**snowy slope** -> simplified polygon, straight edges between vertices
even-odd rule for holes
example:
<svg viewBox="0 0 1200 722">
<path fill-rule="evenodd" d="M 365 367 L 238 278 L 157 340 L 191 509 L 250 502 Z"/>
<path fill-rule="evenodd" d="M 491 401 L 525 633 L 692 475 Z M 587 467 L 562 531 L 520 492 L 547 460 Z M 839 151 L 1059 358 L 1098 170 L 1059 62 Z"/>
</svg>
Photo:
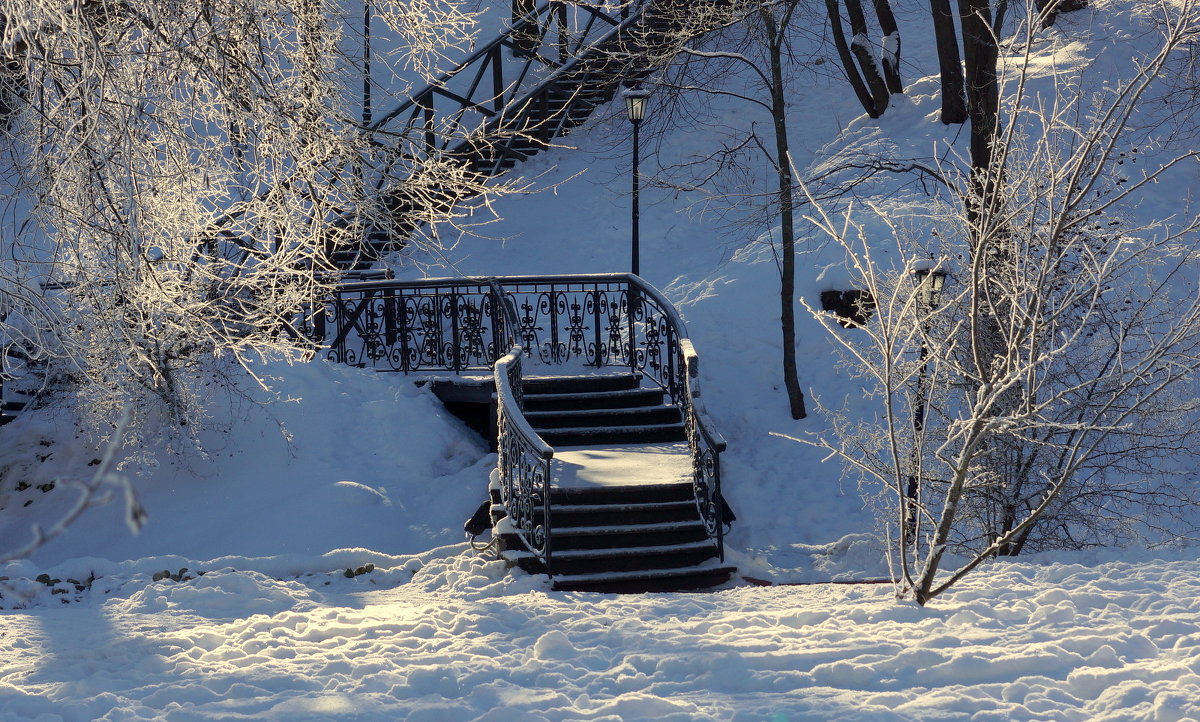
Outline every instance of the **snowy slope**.
<svg viewBox="0 0 1200 722">
<path fill-rule="evenodd" d="M 713 593 L 624 597 L 549 592 L 544 582 L 480 559 L 461 540 L 461 523 L 482 499 L 493 458 L 480 440 L 403 377 L 314 364 L 267 368 L 280 395 L 300 400 L 257 406 L 267 397 L 247 382 L 243 396 L 213 397 L 213 413 L 231 426 L 204 457 L 161 456 L 156 467 L 121 469 L 134 482 L 151 519 L 139 536 L 128 534 L 118 504 L 92 511 L 25 561 L 0 565 L 0 719 L 280 719 L 458 720 L 1143 719 L 1200 719 L 1200 570 L 1193 553 L 1126 550 L 1050 555 L 990 565 L 926 609 L 895 603 L 887 585 L 738 586 Z M 814 451 L 774 435 L 820 429 L 821 418 L 791 421 L 779 384 L 778 279 L 767 228 L 732 228 L 684 211 L 689 197 L 651 187 L 643 190 L 643 274 L 678 304 L 701 356 L 707 402 L 730 446 L 722 459 L 725 490 L 740 520 L 725 541 L 744 574 L 781 583 L 871 579 L 887 575 L 871 518 L 852 487 Z M 464 238 L 447 255 L 451 268 L 423 269 L 431 275 L 625 271 L 628 261 L 628 126 L 615 107 L 527 169 L 554 190 L 504 200 L 486 238 Z M 932 50 L 921 32 L 924 2 L 896 2 L 905 39 L 909 93 L 879 121 L 867 120 L 841 82 L 816 79 L 797 91 L 792 107 L 798 167 L 812 167 L 847 145 L 921 156 L 961 143 L 960 130 L 939 125 Z M 1065 17 L 1036 52 L 1065 68 L 1093 64 L 1100 78 L 1117 71 L 1136 35 L 1115 0 L 1093 0 L 1091 10 Z M 51 458 L 28 464 L 27 473 L 41 481 L 81 468 L 93 452 L 72 446 L 48 421 L 29 417 L 0 432 L 5 464 L 54 438 Z M 805 392 L 832 403 L 861 397 L 855 380 L 842 374 L 818 325 L 802 317 L 799 348 Z M 48 518 L 70 489 L 20 492 L 21 515 L 5 513 L 0 548 L 23 543 L 30 522 Z M 800 293 L 810 300 L 845 277 L 840 259 L 813 238 L 801 263 Z M 712 146 L 712 135 L 689 128 L 667 135 L 644 167 L 686 158 Z M 901 208 L 921 196 L 913 187 L 879 184 L 862 190 Z M 755 123 L 747 110 L 717 104 L 719 123 Z M 1176 202 L 1162 189 L 1142 206 L 1150 213 Z M 180 577 L 153 580 L 164 569 Z"/>
</svg>

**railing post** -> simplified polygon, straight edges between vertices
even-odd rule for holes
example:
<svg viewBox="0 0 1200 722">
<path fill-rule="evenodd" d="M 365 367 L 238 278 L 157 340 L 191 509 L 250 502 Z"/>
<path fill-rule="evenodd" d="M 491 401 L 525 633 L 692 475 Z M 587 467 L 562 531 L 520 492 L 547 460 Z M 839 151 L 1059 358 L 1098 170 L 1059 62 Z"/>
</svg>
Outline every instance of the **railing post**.
<svg viewBox="0 0 1200 722">
<path fill-rule="evenodd" d="M 384 330 L 385 346 L 390 347 L 394 344 L 397 338 L 398 330 L 395 317 L 396 313 L 396 298 L 394 293 L 387 293 L 383 298 Z"/>
<path fill-rule="evenodd" d="M 637 347 L 636 328 L 636 310 L 641 304 L 640 295 L 637 291 L 635 282 L 632 278 L 626 282 L 626 295 L 628 336 L 629 340 L 627 352 L 629 365 L 632 372 L 637 372 L 637 363 L 635 351 Z"/>
<path fill-rule="evenodd" d="M 493 109 L 498 114 L 502 112 L 504 108 L 504 101 L 503 97 L 505 90 L 505 86 L 503 76 L 503 66 L 501 50 L 501 46 L 497 45 L 492 52 L 490 56 L 490 61 L 492 68 L 493 96 Z"/>
<path fill-rule="evenodd" d="M 502 300 L 495 284 L 490 282 L 489 289 L 489 294 L 491 301 L 491 320 L 493 335 L 492 349 L 493 349 L 491 361 L 493 364 L 508 351 L 502 348 L 502 341 L 504 329 L 503 313 L 501 307 Z"/>
<path fill-rule="evenodd" d="M 312 315 L 313 337 L 313 341 L 319 345 L 323 344 L 326 339 L 326 316 L 325 307 L 326 301 L 319 300 L 314 304 L 315 310 Z M 337 293 L 335 289 L 333 296 L 336 304 Z"/>
<path fill-rule="evenodd" d="M 402 371 L 407 374 L 411 369 L 411 361 L 409 339 L 410 341 L 410 324 L 407 299 L 403 290 L 398 289 L 397 296 L 397 313 L 400 325 L 399 330 L 399 337 L 401 349 L 402 361 Z"/>
<path fill-rule="evenodd" d="M 597 368 L 603 367 L 604 363 L 602 351 L 602 330 L 601 328 L 602 318 L 601 309 L 602 307 L 601 298 L 607 299 L 607 290 L 602 294 L 598 282 L 593 290 L 593 313 L 595 360 L 595 364 Z"/>
<path fill-rule="evenodd" d="M 461 373 L 461 354 L 459 350 L 461 345 L 459 317 L 459 301 L 460 295 L 457 288 L 453 288 L 450 293 L 449 299 L 450 305 L 449 310 L 451 322 L 451 338 L 450 351 L 454 357 L 453 370 L 457 373 Z"/>
<path fill-rule="evenodd" d="M 424 106 L 425 144 L 426 153 L 428 157 L 433 157 L 436 147 L 433 100 L 433 95 L 431 91 L 426 97 L 428 105 Z"/>
<path fill-rule="evenodd" d="M 551 361 L 558 364 L 562 361 L 559 349 L 559 332 L 558 313 L 557 292 L 553 283 L 549 284 L 548 301 L 548 315 L 550 322 L 551 337 L 550 342 L 550 347 Z"/>
<path fill-rule="evenodd" d="M 721 485 L 720 465 L 719 458 L 719 451 L 713 450 L 713 463 L 715 484 L 714 499 L 715 504 L 717 544 L 719 558 L 721 562 L 725 562 L 725 554 L 723 542 L 724 530 L 724 511 L 725 505 Z"/>
<path fill-rule="evenodd" d="M 666 344 L 667 368 L 667 375 L 665 380 L 670 394 L 677 405 L 683 405 L 678 396 L 687 396 L 685 379 L 682 389 L 676 374 L 679 367 L 677 363 L 677 357 L 680 353 L 678 341 L 677 332 L 671 325 L 667 324 Z"/>
</svg>

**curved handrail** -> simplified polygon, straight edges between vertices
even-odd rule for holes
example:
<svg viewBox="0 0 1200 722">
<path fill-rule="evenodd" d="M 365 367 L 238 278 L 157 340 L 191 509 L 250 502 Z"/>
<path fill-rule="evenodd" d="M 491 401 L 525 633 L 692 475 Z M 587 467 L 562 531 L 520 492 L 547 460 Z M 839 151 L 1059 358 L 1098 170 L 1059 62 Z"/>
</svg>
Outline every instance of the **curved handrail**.
<svg viewBox="0 0 1200 722">
<path fill-rule="evenodd" d="M 706 407 L 701 397 L 698 378 L 699 372 L 699 358 L 690 339 L 682 337 L 680 344 L 685 361 L 685 367 L 691 404 L 701 422 L 700 430 L 712 446 L 722 453 L 726 449 L 727 443 L 723 436 L 714 426 L 707 412 Z"/>
<path fill-rule="evenodd" d="M 512 300 L 495 279 L 486 279 L 493 298 L 493 307 L 501 309 L 504 320 L 503 336 L 509 343 L 509 351 L 496 361 L 492 372 L 497 400 L 497 447 L 501 498 L 516 533 L 529 550 L 540 556 L 549 574 L 553 573 L 551 562 L 552 547 L 551 492 L 553 481 L 551 466 L 554 451 L 531 426 L 523 413 L 522 363 L 524 348 L 517 340 L 518 318 Z"/>
<path fill-rule="evenodd" d="M 517 432 L 529 439 L 532 449 L 539 457 L 547 460 L 553 457 L 554 449 L 542 439 L 532 427 L 524 415 L 520 402 L 510 378 L 509 373 L 525 350 L 517 344 L 504 356 L 496 362 L 494 373 L 498 397 L 497 402 L 510 417 Z"/>
</svg>

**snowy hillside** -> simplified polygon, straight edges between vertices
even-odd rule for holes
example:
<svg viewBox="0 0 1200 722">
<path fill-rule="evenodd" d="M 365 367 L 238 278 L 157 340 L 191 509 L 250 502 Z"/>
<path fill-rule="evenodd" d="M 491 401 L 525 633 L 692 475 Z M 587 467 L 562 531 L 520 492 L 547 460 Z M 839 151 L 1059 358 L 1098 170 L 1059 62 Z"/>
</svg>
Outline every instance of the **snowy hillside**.
<svg viewBox="0 0 1200 722">
<path fill-rule="evenodd" d="M 546 581 L 484 559 L 463 542 L 462 523 L 483 499 L 495 460 L 485 442 L 404 377 L 314 363 L 266 365 L 274 395 L 247 383 L 235 393 L 213 392 L 206 454 L 157 453 L 156 463 L 113 469 L 136 488 L 149 520 L 136 536 L 125 525 L 122 499 L 91 511 L 24 559 L 0 565 L 0 720 L 266 719 L 287 720 L 584 720 L 1200 719 L 1200 567 L 1194 549 L 1115 549 L 1052 553 L 988 564 L 927 608 L 896 602 L 889 584 L 831 584 L 880 580 L 890 575 L 875 520 L 838 466 L 816 450 L 781 437 L 821 430 L 821 415 L 793 422 L 781 384 L 777 268 L 770 227 L 726 224 L 694 207 L 697 195 L 655 186 L 642 189 L 642 274 L 678 305 L 701 357 L 707 405 L 730 447 L 721 458 L 724 491 L 739 519 L 725 539 L 730 561 L 766 587 L 739 581 L 713 593 L 622 596 L 550 592 Z M 481 236 L 453 239 L 445 258 L 398 270 L 399 277 L 625 271 L 629 261 L 629 126 L 615 102 L 555 148 L 520 168 L 548 191 L 503 199 Z M 949 157 L 966 142 L 960 127 L 938 124 L 936 63 L 923 0 L 897 0 L 908 90 L 879 121 L 868 119 L 840 77 L 812 72 L 790 100 L 796 166 L 812 174 L 848 148 L 901 157 Z M 84 478 L 97 451 L 71 440 L 60 418 L 29 414 L 0 431 L 0 461 L 30 483 L 4 498 L 0 548 L 19 548 L 31 540 L 31 525 L 56 518 L 72 503 L 65 477 Z M 1032 50 L 1047 90 L 1054 81 L 1048 69 L 1102 79 L 1118 75 L 1145 33 L 1119 0 L 1092 0 L 1089 10 L 1062 16 Z M 801 312 L 798 333 L 801 380 L 808 398 L 864 410 L 861 383 L 846 372 L 821 326 Z M 711 151 L 723 127 L 747 128 L 766 119 L 734 101 L 716 100 L 695 128 L 673 128 L 645 145 L 644 173 Z M 806 227 L 798 290 L 809 303 L 847 278 L 843 255 Z M 857 188 L 855 203 L 868 200 L 899 216 L 932 201 L 919 184 L 888 177 Z M 1150 218 L 1181 204 L 1196 176 L 1189 166 L 1148 192 L 1132 212 Z M 886 248 L 887 230 L 871 224 Z"/>
</svg>

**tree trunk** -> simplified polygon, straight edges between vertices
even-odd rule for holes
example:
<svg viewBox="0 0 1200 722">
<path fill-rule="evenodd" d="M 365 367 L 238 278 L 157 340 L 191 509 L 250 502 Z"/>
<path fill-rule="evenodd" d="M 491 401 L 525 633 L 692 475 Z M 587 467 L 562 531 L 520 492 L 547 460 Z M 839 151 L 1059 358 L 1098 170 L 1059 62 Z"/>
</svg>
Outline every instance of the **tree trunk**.
<svg viewBox="0 0 1200 722">
<path fill-rule="evenodd" d="M 843 27 L 841 21 L 840 10 L 836 0 L 825 0 L 828 15 L 831 25 L 831 31 L 843 70 L 860 103 L 869 116 L 873 118 L 879 117 L 872 94 L 858 71 L 854 57 L 846 40 Z"/>
<path fill-rule="evenodd" d="M 857 61 L 864 79 L 871 93 L 875 110 L 878 116 L 884 113 L 888 105 L 890 94 L 869 43 L 870 34 L 865 15 L 862 8 L 861 0 L 845 0 L 848 17 L 850 21 L 852 33 L 850 48 Z"/>
<path fill-rule="evenodd" d="M 955 30 L 953 13 L 950 6 L 950 0 L 930 0 L 939 65 L 941 82 L 942 105 L 940 117 L 943 124 L 954 124 L 966 122 L 967 118 L 966 98 L 964 92 L 964 81 L 959 46 Z"/>
<path fill-rule="evenodd" d="M 890 0 L 873 0 L 876 14 L 884 37 L 883 42 L 882 64 L 885 83 L 890 93 L 895 94 L 904 94 L 904 89 L 899 69 L 901 54 L 901 39 L 898 26 L 890 4 Z"/>
<path fill-rule="evenodd" d="M 994 201 L 997 188 L 995 174 L 991 172 L 993 145 L 998 124 L 999 100 L 997 70 L 998 48 L 992 25 L 990 0 L 959 0 L 961 29 L 962 29 L 968 115 L 971 123 L 970 150 L 972 169 L 972 203 L 975 207 L 968 209 L 968 218 L 973 226 L 979 215 L 979 204 L 989 205 Z"/>
<path fill-rule="evenodd" d="M 782 31 L 768 9 L 762 13 L 767 26 L 771 68 L 771 103 L 776 149 L 776 164 L 780 210 L 780 230 L 782 253 L 780 298 L 784 385 L 787 392 L 792 419 L 798 420 L 806 417 L 805 400 L 799 383 L 796 354 L 795 311 L 795 241 L 792 169 L 786 120 L 786 110 L 782 62 Z"/>
</svg>

